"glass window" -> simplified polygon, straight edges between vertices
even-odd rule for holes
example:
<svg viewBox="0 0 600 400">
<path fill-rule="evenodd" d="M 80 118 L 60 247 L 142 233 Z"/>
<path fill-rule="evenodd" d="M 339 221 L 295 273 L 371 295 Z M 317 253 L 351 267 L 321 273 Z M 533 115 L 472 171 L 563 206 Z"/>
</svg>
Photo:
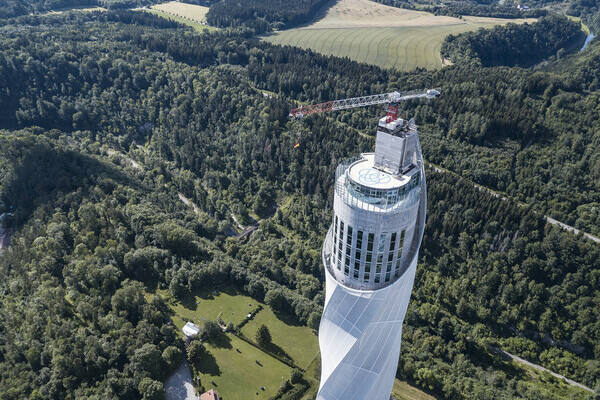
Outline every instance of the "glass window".
<svg viewBox="0 0 600 400">
<path fill-rule="evenodd" d="M 389 272 L 387 272 L 385 276 L 385 282 L 389 282 L 391 277 L 391 273 Z"/>
<path fill-rule="evenodd" d="M 385 248 L 387 233 L 382 233 L 379 238 L 378 251 L 379 253 L 383 253 Z"/>
<path fill-rule="evenodd" d="M 363 282 L 369 282 L 370 278 L 370 274 L 369 273 L 365 273 L 364 276 L 363 280 L 365 281 Z"/>
<path fill-rule="evenodd" d="M 373 250 L 374 234 L 369 232 L 368 237 L 367 251 L 371 251 Z"/>
<path fill-rule="evenodd" d="M 376 272 L 375 276 L 374 283 L 379 283 L 380 281 L 380 274 L 377 274 Z"/>
</svg>

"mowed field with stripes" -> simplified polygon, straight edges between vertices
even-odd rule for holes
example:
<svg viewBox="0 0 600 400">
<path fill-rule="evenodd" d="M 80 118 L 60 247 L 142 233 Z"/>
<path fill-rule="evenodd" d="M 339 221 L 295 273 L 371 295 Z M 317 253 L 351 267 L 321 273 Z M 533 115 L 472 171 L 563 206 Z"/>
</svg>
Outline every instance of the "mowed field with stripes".
<svg viewBox="0 0 600 400">
<path fill-rule="evenodd" d="M 367 0 L 340 0 L 313 24 L 304 27 L 277 32 L 263 39 L 275 44 L 297 46 L 324 54 L 349 58 L 353 60 L 388 68 L 395 68 L 406 71 L 419 67 L 430 69 L 439 69 L 444 65 L 440 54 L 441 44 L 446 36 L 512 22 L 522 23 L 534 20 L 511 20 L 488 18 L 465 17 L 461 19 L 435 15 L 421 11 L 405 10 L 387 6 Z"/>
</svg>

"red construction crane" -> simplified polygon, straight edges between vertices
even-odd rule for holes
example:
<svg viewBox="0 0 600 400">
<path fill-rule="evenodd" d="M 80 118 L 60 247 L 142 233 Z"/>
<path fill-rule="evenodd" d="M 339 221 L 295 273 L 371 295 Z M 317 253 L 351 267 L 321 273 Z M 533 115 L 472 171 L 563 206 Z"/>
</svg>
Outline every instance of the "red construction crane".
<svg viewBox="0 0 600 400">
<path fill-rule="evenodd" d="M 301 118 L 307 115 L 331 111 L 341 110 L 379 104 L 388 104 L 387 111 L 387 118 L 386 122 L 390 122 L 396 120 L 398 116 L 399 103 L 407 100 L 419 98 L 434 98 L 441 93 L 435 89 L 422 90 L 406 92 L 398 92 L 396 91 L 388 93 L 339 100 L 292 109 L 289 115 L 290 118 Z"/>
</svg>

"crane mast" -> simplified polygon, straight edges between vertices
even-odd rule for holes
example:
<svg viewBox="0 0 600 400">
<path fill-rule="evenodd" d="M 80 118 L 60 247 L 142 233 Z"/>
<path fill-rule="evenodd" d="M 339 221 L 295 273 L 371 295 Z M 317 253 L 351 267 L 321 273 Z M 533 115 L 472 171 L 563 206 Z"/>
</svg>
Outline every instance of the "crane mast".
<svg viewBox="0 0 600 400">
<path fill-rule="evenodd" d="M 435 89 L 400 92 L 396 91 L 388 93 L 337 100 L 293 109 L 290 112 L 289 117 L 297 119 L 311 114 L 348 109 L 380 104 L 388 104 L 387 115 L 388 122 L 395 120 L 398 114 L 398 103 L 411 99 L 424 98 L 434 98 L 441 93 Z"/>
</svg>

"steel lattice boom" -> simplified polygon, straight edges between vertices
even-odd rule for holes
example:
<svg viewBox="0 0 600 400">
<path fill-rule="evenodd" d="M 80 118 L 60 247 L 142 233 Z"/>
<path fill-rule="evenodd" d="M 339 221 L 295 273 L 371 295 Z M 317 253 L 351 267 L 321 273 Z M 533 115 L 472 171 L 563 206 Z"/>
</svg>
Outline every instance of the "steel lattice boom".
<svg viewBox="0 0 600 400">
<path fill-rule="evenodd" d="M 419 98 L 433 98 L 440 94 L 439 90 L 431 89 L 426 90 L 422 90 L 403 92 L 393 92 L 353 98 L 339 100 L 303 107 L 295 108 L 290 111 L 289 117 L 294 118 L 301 118 L 307 115 L 332 111 L 343 110 L 353 108 L 379 104 L 386 104 L 395 105 L 402 101 Z"/>
</svg>

